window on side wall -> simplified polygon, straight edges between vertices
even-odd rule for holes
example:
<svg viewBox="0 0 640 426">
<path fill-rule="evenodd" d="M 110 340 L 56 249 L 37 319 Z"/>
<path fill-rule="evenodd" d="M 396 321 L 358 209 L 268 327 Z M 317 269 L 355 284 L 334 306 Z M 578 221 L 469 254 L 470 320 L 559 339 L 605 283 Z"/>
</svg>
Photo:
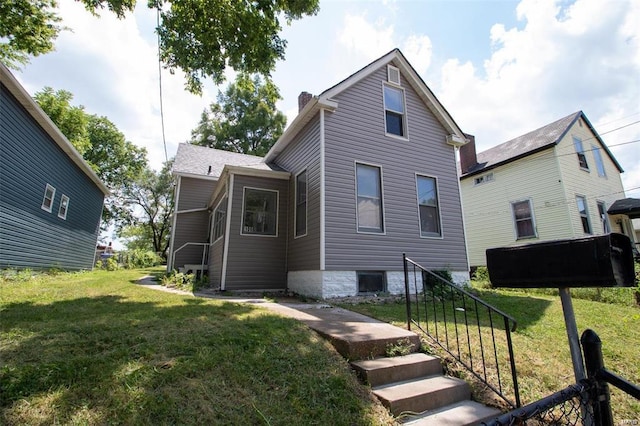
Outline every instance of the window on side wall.
<svg viewBox="0 0 640 426">
<path fill-rule="evenodd" d="M 516 232 L 517 239 L 536 238 L 536 233 L 531 200 L 524 200 L 511 203 Z"/>
<path fill-rule="evenodd" d="M 591 226 L 590 223 L 588 213 L 586 198 L 583 196 L 576 196 L 576 200 L 578 212 L 579 213 L 584 233 L 588 234 L 592 234 Z"/>
<path fill-rule="evenodd" d="M 371 293 L 376 293 L 385 292 L 387 288 L 385 276 L 385 273 L 381 271 L 357 271 L 358 293 L 364 294 Z"/>
<path fill-rule="evenodd" d="M 296 200 L 295 209 L 295 236 L 298 237 L 303 236 L 307 234 L 307 192 L 308 194 L 307 185 L 307 173 L 305 169 L 296 176 L 295 187 Z"/>
<path fill-rule="evenodd" d="M 356 163 L 357 212 L 357 229 L 359 232 L 384 233 L 383 216 L 382 185 L 381 180 L 381 171 L 380 167 Z"/>
<path fill-rule="evenodd" d="M 384 89 L 385 124 L 387 134 L 394 135 L 402 137 L 406 137 L 406 119 L 405 106 L 404 91 L 400 88 L 395 87 L 385 84 Z"/>
<path fill-rule="evenodd" d="M 437 185 L 436 179 L 432 177 L 417 175 L 417 194 L 419 213 L 421 237 L 440 237 L 442 234 L 439 207 Z"/>
<path fill-rule="evenodd" d="M 573 138 L 573 139 L 576 152 L 580 168 L 585 170 L 589 170 L 589 167 L 587 161 L 586 156 L 584 152 L 582 140 L 576 137 Z"/>
<path fill-rule="evenodd" d="M 69 207 L 69 202 L 70 200 L 68 196 L 62 194 L 59 208 L 58 217 L 64 220 L 66 220 L 67 215 Z"/>
<path fill-rule="evenodd" d="M 603 233 L 607 234 L 611 232 L 610 225 L 608 220 L 608 216 L 606 206 L 604 202 L 599 201 L 597 202 L 598 212 L 602 227 Z"/>
<path fill-rule="evenodd" d="M 226 222 L 226 211 L 227 199 L 225 196 L 221 201 L 216 208 L 214 212 L 213 223 L 213 235 L 214 233 L 213 241 L 215 242 L 223 236 Z"/>
<path fill-rule="evenodd" d="M 46 186 L 43 201 L 41 207 L 44 210 L 50 213 L 51 213 L 56 189 L 52 186 L 50 184 L 46 184 Z"/>
<path fill-rule="evenodd" d="M 244 187 L 244 193 L 243 206 L 242 235 L 252 235 L 277 236 L 277 214 L 278 192 L 273 190 L 267 190 Z"/>
<path fill-rule="evenodd" d="M 602 156 L 599 147 L 592 145 L 592 149 L 595 161 L 598 174 L 598 176 L 602 177 L 606 177 L 606 173 Z"/>
</svg>

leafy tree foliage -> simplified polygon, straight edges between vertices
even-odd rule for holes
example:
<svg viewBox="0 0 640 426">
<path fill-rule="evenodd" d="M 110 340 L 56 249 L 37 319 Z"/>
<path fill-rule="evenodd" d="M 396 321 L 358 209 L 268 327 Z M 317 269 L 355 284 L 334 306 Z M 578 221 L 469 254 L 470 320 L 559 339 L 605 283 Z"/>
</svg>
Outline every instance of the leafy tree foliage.
<svg viewBox="0 0 640 426">
<path fill-rule="evenodd" d="M 281 29 L 280 19 L 284 18 L 289 23 L 304 16 L 317 13 L 319 0 L 259 0 L 255 1 L 227 0 L 148 0 L 149 8 L 160 9 L 162 21 L 157 31 L 160 37 L 160 57 L 169 70 L 180 69 L 187 75 L 187 88 L 196 94 L 202 91 L 202 79 L 210 77 L 219 85 L 224 79 L 224 70 L 227 65 L 242 72 L 269 74 L 278 59 L 283 59 L 286 43 L 278 34 Z M 12 64 L 25 62 L 29 55 L 38 55 L 53 50 L 53 43 L 61 28 L 57 25 L 60 19 L 55 12 L 56 0 L 1 0 L 0 5 L 0 40 L 10 40 L 0 44 L 0 60 Z M 136 0 L 80 0 L 91 13 L 106 6 L 120 18 L 135 8 Z"/>
<path fill-rule="evenodd" d="M 277 87 L 268 78 L 264 81 L 257 75 L 252 77 L 247 74 L 240 74 L 233 83 L 228 86 L 224 93 L 218 92 L 217 103 L 212 103 L 209 108 L 204 110 L 199 124 L 192 132 L 191 143 L 229 151 L 264 156 L 282 133 L 286 123 L 286 116 L 276 109 L 276 102 L 281 99 Z"/>
<path fill-rule="evenodd" d="M 129 239 L 128 247 L 132 249 L 137 248 L 146 248 L 150 245 L 155 252 L 161 253 L 162 257 L 166 260 L 170 234 L 170 221 L 174 206 L 174 199 L 173 180 L 171 175 L 172 159 L 164 164 L 164 166 L 160 172 L 156 172 L 148 168 L 138 175 L 136 179 L 126 186 L 123 195 L 127 205 L 134 207 L 138 210 L 131 225 L 121 229 L 119 236 Z"/>
</svg>

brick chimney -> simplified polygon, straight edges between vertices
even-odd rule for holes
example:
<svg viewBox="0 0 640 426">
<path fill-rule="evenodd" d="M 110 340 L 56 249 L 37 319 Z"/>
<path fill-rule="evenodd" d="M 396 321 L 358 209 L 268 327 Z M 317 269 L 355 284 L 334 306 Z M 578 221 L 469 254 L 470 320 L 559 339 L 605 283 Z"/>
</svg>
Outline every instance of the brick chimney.
<svg viewBox="0 0 640 426">
<path fill-rule="evenodd" d="M 478 164 L 477 161 L 475 141 L 475 136 L 469 134 L 465 134 L 466 138 L 470 141 L 468 143 L 460 147 L 460 160 L 461 170 L 462 174 L 466 174 L 473 167 Z"/>
<path fill-rule="evenodd" d="M 298 98 L 299 113 L 305 107 L 307 103 L 311 100 L 313 96 L 312 94 L 305 91 L 301 92 Z"/>
</svg>

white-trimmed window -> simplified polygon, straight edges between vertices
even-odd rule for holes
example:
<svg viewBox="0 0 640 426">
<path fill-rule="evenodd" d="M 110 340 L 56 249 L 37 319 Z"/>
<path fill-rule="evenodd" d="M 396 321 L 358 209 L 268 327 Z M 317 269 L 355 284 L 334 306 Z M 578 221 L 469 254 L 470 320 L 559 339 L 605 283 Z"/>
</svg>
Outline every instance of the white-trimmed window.
<svg viewBox="0 0 640 426">
<path fill-rule="evenodd" d="M 585 170 L 589 170 L 589 167 L 587 161 L 586 156 L 584 152 L 582 140 L 577 137 L 574 136 L 573 139 L 576 152 L 579 163 L 580 168 Z"/>
<path fill-rule="evenodd" d="M 597 201 L 598 214 L 599 214 L 600 219 L 602 227 L 603 233 L 607 234 L 611 232 L 610 224 L 609 224 L 607 211 L 605 203 L 601 201 Z"/>
<path fill-rule="evenodd" d="M 479 185 L 485 183 L 492 182 L 494 179 L 493 172 L 482 175 L 475 178 L 474 179 L 474 185 Z"/>
<path fill-rule="evenodd" d="M 243 197 L 243 210 L 241 234 L 248 235 L 277 236 L 278 191 L 245 187 Z"/>
<path fill-rule="evenodd" d="M 46 184 L 46 186 L 43 201 L 41 207 L 44 210 L 50 213 L 51 213 L 53 204 L 53 202 L 56 190 L 54 187 L 49 184 Z"/>
<path fill-rule="evenodd" d="M 357 230 L 361 232 L 384 233 L 381 170 L 380 167 L 356 163 L 357 212 Z"/>
<path fill-rule="evenodd" d="M 298 237 L 303 236 L 307 234 L 307 197 L 308 193 L 307 182 L 307 171 L 305 170 L 296 175 L 295 186 L 296 201 L 295 208 L 295 236 Z"/>
<path fill-rule="evenodd" d="M 420 228 L 421 236 L 426 237 L 441 237 L 442 235 L 438 196 L 437 183 L 435 178 L 426 176 L 416 175 L 417 194 L 418 206 L 419 210 Z"/>
<path fill-rule="evenodd" d="M 591 226 L 588 213 L 586 198 L 583 196 L 577 195 L 576 198 L 577 207 L 580 217 L 584 233 L 588 234 L 592 234 Z"/>
<path fill-rule="evenodd" d="M 592 145 L 592 149 L 596 165 L 598 175 L 601 177 L 606 177 L 606 173 L 602 156 L 599 147 Z"/>
<path fill-rule="evenodd" d="M 387 134 L 394 135 L 402 137 L 406 137 L 406 113 L 404 92 L 403 89 L 384 84 L 384 97 L 385 119 L 385 128 Z"/>
<path fill-rule="evenodd" d="M 517 239 L 536 238 L 536 231 L 531 200 L 527 199 L 528 200 L 517 201 L 511 203 Z"/>
<path fill-rule="evenodd" d="M 59 209 L 58 213 L 58 217 L 64 220 L 66 220 L 67 215 L 69 207 L 69 201 L 70 201 L 69 197 L 63 194 L 61 197 Z"/>
<path fill-rule="evenodd" d="M 213 242 L 217 241 L 224 235 L 224 231 L 226 223 L 226 215 L 227 197 L 224 197 L 218 204 L 214 211 L 213 218 Z"/>
</svg>

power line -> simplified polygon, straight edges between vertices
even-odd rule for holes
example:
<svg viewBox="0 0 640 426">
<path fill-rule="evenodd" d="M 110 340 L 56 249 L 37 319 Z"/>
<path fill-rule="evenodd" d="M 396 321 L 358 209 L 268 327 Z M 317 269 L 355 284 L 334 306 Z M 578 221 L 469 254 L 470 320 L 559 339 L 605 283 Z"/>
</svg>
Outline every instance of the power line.
<svg viewBox="0 0 640 426">
<path fill-rule="evenodd" d="M 158 56 L 158 64 L 159 86 L 159 93 L 160 109 L 161 123 L 163 146 L 164 146 L 165 162 L 168 162 L 168 157 L 165 133 L 164 119 L 163 104 L 162 81 L 161 51 L 160 50 L 160 30 L 159 32 L 160 24 L 160 3 L 158 3 L 156 20 L 157 22 L 157 28 L 156 30 L 157 34 Z"/>
</svg>

